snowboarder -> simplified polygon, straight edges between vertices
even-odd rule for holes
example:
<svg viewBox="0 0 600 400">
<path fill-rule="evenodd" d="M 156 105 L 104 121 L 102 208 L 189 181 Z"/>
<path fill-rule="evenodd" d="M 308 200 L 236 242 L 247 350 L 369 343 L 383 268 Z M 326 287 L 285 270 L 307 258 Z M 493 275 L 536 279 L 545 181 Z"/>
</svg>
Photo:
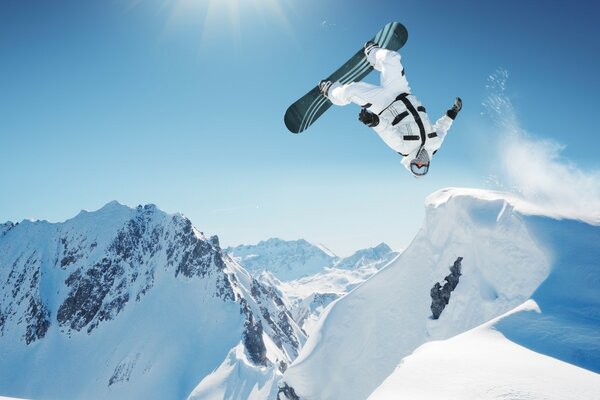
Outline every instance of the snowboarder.
<svg viewBox="0 0 600 400">
<path fill-rule="evenodd" d="M 364 46 L 364 52 L 369 63 L 380 72 L 381 87 L 363 82 L 355 82 L 344 84 L 324 80 L 319 83 L 319 91 L 335 105 L 343 106 L 352 102 L 361 106 L 359 120 L 376 131 L 385 143 L 403 157 L 402 164 L 416 177 L 424 176 L 428 172 L 431 158 L 440 147 L 453 121 L 462 107 L 462 100 L 457 97 L 452 107 L 432 126 L 423 106 L 411 92 L 398 52 L 382 48 L 373 41 L 368 41 Z"/>
</svg>

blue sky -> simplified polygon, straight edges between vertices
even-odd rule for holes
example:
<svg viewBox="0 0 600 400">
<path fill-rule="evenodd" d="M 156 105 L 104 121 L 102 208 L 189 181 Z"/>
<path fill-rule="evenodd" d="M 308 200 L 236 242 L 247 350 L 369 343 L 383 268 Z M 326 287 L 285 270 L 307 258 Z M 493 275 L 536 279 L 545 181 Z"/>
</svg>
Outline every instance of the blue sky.
<svg viewBox="0 0 600 400">
<path fill-rule="evenodd" d="M 598 4 L 572 5 L 556 1 L 525 1 L 483 2 L 461 1 L 247 0 L 0 1 L 0 221 L 30 218 L 63 221 L 83 209 L 93 210 L 114 199 L 128 205 L 154 203 L 167 212 L 184 212 L 200 230 L 220 236 L 223 245 L 249 244 L 275 236 L 323 243 L 341 255 L 384 241 L 394 247 L 406 247 L 421 225 L 426 195 L 446 186 L 490 187 L 490 177 L 499 175 L 493 157 L 500 143 L 482 104 L 490 94 L 488 78 L 499 70 L 509 72 L 506 92 L 521 126 L 535 141 L 548 139 L 560 145 L 559 159 L 593 175 L 599 170 L 597 114 L 600 85 L 600 27 L 595 19 L 600 9 Z M 404 23 L 410 36 L 401 54 L 413 92 L 425 105 L 433 120 L 443 113 L 459 94 L 465 105 L 426 179 L 415 180 L 401 167 L 400 160 L 373 132 L 357 121 L 357 107 L 331 108 L 312 128 L 297 136 L 286 131 L 282 116 L 289 105 L 345 61 L 386 23 L 393 20 Z"/>
</svg>

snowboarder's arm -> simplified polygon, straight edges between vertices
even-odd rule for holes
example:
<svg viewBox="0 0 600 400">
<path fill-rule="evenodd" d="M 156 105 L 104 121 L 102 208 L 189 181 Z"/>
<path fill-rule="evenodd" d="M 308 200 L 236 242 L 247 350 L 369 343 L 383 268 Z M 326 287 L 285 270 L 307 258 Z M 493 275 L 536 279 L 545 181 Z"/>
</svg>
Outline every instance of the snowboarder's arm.
<svg viewBox="0 0 600 400">
<path fill-rule="evenodd" d="M 433 126 L 434 131 L 436 132 L 437 136 L 433 138 L 428 138 L 425 147 L 430 154 L 432 154 L 440 148 L 444 140 L 446 135 L 452 124 L 453 120 L 446 115 L 444 115 L 436 121 L 436 122 Z"/>
</svg>

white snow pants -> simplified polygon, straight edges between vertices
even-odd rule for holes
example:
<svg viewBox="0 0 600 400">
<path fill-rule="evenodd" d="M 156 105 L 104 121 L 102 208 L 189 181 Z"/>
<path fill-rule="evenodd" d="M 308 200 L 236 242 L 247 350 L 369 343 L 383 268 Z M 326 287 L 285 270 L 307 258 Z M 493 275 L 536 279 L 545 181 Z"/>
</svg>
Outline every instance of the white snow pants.
<svg viewBox="0 0 600 400">
<path fill-rule="evenodd" d="M 347 84 L 334 83 L 329 90 L 328 97 L 334 104 L 342 106 L 352 102 L 362 107 L 368 106 L 369 111 L 379 115 L 380 123 L 374 129 L 385 143 L 395 151 L 408 158 L 407 164 L 422 145 L 422 132 L 425 136 L 425 147 L 431 156 L 441 145 L 446 134 L 452 123 L 452 119 L 445 115 L 439 119 L 432 126 L 423 105 L 413 96 L 404 72 L 399 53 L 385 49 L 374 49 L 369 54 L 367 58 L 376 71 L 380 71 L 380 86 L 373 85 L 365 82 L 355 82 Z M 405 101 L 395 101 L 402 92 L 408 94 Z"/>
</svg>

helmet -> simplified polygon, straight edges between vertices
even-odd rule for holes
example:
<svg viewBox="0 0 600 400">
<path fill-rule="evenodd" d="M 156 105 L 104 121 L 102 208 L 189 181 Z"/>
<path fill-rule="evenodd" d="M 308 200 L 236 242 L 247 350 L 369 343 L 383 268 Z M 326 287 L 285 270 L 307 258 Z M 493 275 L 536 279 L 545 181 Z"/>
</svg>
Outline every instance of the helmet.
<svg viewBox="0 0 600 400">
<path fill-rule="evenodd" d="M 430 163 L 430 159 L 428 153 L 423 146 L 421 147 L 418 152 L 416 156 L 410 163 L 410 169 L 414 177 L 422 177 L 428 173 Z"/>
</svg>

